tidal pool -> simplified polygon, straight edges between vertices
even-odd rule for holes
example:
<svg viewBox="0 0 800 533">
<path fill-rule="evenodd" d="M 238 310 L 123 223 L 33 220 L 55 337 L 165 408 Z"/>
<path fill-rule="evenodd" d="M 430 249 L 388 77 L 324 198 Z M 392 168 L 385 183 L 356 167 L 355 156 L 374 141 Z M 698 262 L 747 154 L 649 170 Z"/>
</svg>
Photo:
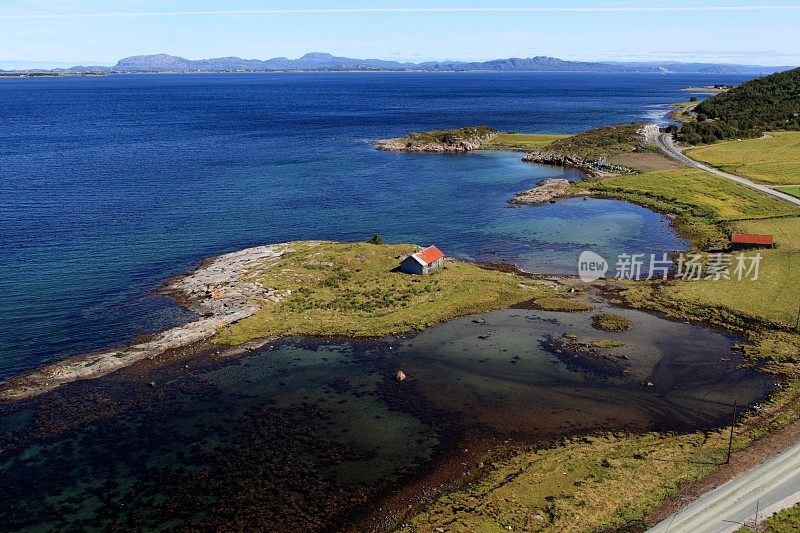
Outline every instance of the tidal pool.
<svg viewBox="0 0 800 533">
<path fill-rule="evenodd" d="M 413 336 L 364 341 L 288 338 L 243 356 L 219 359 L 205 356 L 148 367 L 131 368 L 101 379 L 72 384 L 40 398 L 0 407 L 0 521 L 6 529 L 162 528 L 215 527 L 310 531 L 337 528 L 374 511 L 380 502 L 460 450 L 462 442 L 477 435 L 528 443 L 584 432 L 614 430 L 691 430 L 715 427 L 727 422 L 733 401 L 749 406 L 773 390 L 771 378 L 740 366 L 741 357 L 730 349 L 737 339 L 716 330 L 671 321 L 631 310 L 614 310 L 632 319 L 634 329 L 619 334 L 592 329 L 591 312 L 570 314 L 511 309 L 450 321 Z M 615 339 L 625 346 L 589 351 L 578 357 L 556 341 L 569 338 L 573 344 Z M 604 360 L 604 371 L 585 365 L 588 356 Z M 399 368 L 409 377 L 400 384 L 394 378 Z"/>
</svg>

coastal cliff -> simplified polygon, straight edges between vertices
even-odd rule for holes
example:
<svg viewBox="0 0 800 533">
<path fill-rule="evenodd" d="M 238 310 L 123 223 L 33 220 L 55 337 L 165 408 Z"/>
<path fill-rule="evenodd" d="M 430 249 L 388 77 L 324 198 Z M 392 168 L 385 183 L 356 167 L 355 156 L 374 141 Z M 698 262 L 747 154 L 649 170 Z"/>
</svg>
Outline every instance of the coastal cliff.
<svg viewBox="0 0 800 533">
<path fill-rule="evenodd" d="M 482 148 L 483 143 L 495 137 L 498 131 L 487 126 L 476 126 L 445 130 L 436 130 L 428 132 L 414 132 L 402 137 L 375 141 L 378 150 L 387 151 L 430 152 L 453 153 L 472 151 Z"/>
</svg>

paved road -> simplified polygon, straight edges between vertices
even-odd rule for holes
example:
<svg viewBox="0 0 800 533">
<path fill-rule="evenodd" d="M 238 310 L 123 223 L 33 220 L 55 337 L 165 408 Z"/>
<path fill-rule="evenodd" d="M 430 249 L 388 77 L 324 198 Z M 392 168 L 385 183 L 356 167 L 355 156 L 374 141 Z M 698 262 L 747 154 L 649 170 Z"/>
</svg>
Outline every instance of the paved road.
<svg viewBox="0 0 800 533">
<path fill-rule="evenodd" d="M 746 521 L 751 525 L 758 505 L 760 520 L 778 510 L 800 502 L 800 443 L 746 473 L 707 493 L 685 508 L 655 526 L 650 531 L 656 533 L 672 532 L 677 533 L 727 533 L 735 531 Z"/>
<path fill-rule="evenodd" d="M 658 136 L 658 143 L 666 155 L 688 166 L 700 169 L 739 183 L 746 186 L 773 196 L 796 205 L 800 207 L 800 199 L 781 192 L 765 185 L 755 183 L 745 178 L 725 172 L 713 167 L 697 162 L 682 154 L 679 148 L 674 145 L 671 134 L 663 133 Z"/>
</svg>

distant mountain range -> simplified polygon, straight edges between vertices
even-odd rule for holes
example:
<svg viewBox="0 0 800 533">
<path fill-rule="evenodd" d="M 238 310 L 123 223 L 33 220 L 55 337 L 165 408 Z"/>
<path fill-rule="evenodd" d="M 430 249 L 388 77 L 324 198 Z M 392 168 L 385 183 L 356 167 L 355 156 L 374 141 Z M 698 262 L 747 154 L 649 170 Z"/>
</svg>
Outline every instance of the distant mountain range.
<svg viewBox="0 0 800 533">
<path fill-rule="evenodd" d="M 419 63 L 403 62 L 375 59 L 358 59 L 334 56 L 326 53 L 313 52 L 296 59 L 281 57 L 263 60 L 228 57 L 195 60 L 164 54 L 134 56 L 122 59 L 114 67 L 98 66 L 77 66 L 66 69 L 32 70 L 25 72 L 79 73 L 83 72 L 104 73 L 145 72 L 247 72 L 270 71 L 331 71 L 354 70 L 368 71 L 377 70 L 465 71 L 543 71 L 693 73 L 730 74 L 768 74 L 792 68 L 749 65 L 669 62 L 585 62 L 567 61 L 552 57 L 540 56 L 529 58 L 510 58 L 476 62 L 450 61 L 432 61 Z"/>
</svg>

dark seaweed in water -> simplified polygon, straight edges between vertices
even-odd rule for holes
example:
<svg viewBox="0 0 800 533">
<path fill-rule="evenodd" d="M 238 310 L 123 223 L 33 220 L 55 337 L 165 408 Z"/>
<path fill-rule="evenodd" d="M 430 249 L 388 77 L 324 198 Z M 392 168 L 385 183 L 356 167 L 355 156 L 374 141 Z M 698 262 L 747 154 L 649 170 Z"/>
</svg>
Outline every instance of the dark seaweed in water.
<svg viewBox="0 0 800 533">
<path fill-rule="evenodd" d="M 567 366 L 541 345 L 568 332 L 587 342 L 612 335 L 591 328 L 591 315 L 505 310 L 437 325 L 412 338 L 360 342 L 288 339 L 244 356 L 216 361 L 205 356 L 149 368 L 144 364 L 97 380 L 74 383 L 36 399 L 0 406 L 0 519 L 4 529 L 249 529 L 304 531 L 339 529 L 373 513 L 446 460 L 454 462 L 453 477 L 463 474 L 464 439 L 510 439 L 528 444 L 575 433 L 608 430 L 689 430 L 724 424 L 732 400 L 748 405 L 771 391 L 771 379 L 739 366 L 742 357 L 730 351 L 732 337 L 710 330 L 622 309 L 637 326 L 624 334 L 625 345 L 613 351 L 628 357 L 630 379 L 609 378 L 604 369 Z M 399 385 L 393 375 L 401 367 L 409 377 Z M 391 519 L 379 523 L 391 529 Z"/>
<path fill-rule="evenodd" d="M 624 360 L 613 356 L 609 350 L 592 346 L 562 337 L 558 338 L 548 334 L 541 342 L 542 347 L 554 355 L 573 371 L 589 373 L 594 376 L 601 378 L 620 378 L 625 375 Z"/>
</svg>

